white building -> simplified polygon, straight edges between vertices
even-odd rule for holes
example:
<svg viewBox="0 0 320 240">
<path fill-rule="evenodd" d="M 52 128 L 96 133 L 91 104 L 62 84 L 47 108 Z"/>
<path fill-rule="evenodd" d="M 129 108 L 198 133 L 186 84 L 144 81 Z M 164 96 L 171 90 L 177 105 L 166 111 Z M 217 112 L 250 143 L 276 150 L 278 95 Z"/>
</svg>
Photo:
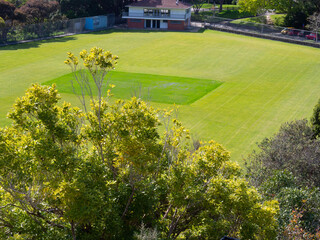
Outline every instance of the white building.
<svg viewBox="0 0 320 240">
<path fill-rule="evenodd" d="M 123 12 L 123 18 L 127 19 L 128 27 L 131 28 L 153 28 L 175 30 L 184 30 L 190 26 L 191 13 L 191 9 L 192 5 L 182 2 L 178 0 L 141 0 L 126 6 L 128 8 L 128 12 Z"/>
</svg>

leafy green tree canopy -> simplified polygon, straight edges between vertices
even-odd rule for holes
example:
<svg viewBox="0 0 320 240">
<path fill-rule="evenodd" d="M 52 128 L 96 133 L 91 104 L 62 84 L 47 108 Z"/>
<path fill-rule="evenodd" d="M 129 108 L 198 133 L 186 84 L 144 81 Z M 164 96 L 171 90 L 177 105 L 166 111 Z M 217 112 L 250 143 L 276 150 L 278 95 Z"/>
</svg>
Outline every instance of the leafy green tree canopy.
<svg viewBox="0 0 320 240">
<path fill-rule="evenodd" d="M 318 138 L 320 137 L 320 98 L 318 102 L 315 106 L 313 110 L 313 114 L 311 118 L 311 122 L 313 129 L 314 135 L 317 139 Z"/>
<path fill-rule="evenodd" d="M 252 153 L 247 161 L 247 172 L 249 181 L 256 186 L 263 195 L 264 199 L 269 200 L 275 199 L 279 201 L 280 209 L 278 220 L 280 228 L 278 239 L 287 239 L 287 235 L 295 234 L 296 229 L 301 229 L 298 235 L 309 234 L 305 239 L 312 239 L 317 234 L 319 234 L 320 220 L 320 176 L 319 172 L 320 154 L 320 147 L 319 130 L 320 121 L 319 117 L 320 109 L 320 101 L 314 108 L 311 121 L 305 120 L 299 120 L 283 124 L 278 132 L 272 137 L 264 139 L 259 145 L 259 151 Z M 299 221 L 299 223 L 292 225 L 295 221 Z"/>
<path fill-rule="evenodd" d="M 253 14 L 257 14 L 265 12 L 267 10 L 275 10 L 279 12 L 286 13 L 286 17 L 285 17 L 284 21 L 286 25 L 292 27 L 301 28 L 306 26 L 308 22 L 307 18 L 316 12 L 320 12 L 320 1 L 316 0 L 304 1 L 306 0 L 266 0 L 268 1 L 262 0 L 239 0 L 238 3 L 240 6 L 240 10 L 249 12 Z"/>
<path fill-rule="evenodd" d="M 293 122 L 283 124 L 278 132 L 272 137 L 264 139 L 259 145 L 260 151 L 255 152 L 249 157 L 248 161 L 249 171 L 258 176 L 255 179 L 261 183 L 267 178 L 273 175 L 275 170 L 286 170 L 292 173 L 298 179 L 297 183 L 301 186 L 316 187 L 320 187 L 319 163 L 320 159 L 320 142 L 318 139 L 314 139 L 314 131 L 307 120 L 298 120 Z"/>
<path fill-rule="evenodd" d="M 47 20 L 53 19 L 53 16 L 58 16 L 60 11 L 60 5 L 57 1 L 39 0 L 28 0 L 23 6 L 19 8 L 19 11 L 26 16 L 26 22 L 30 24 L 35 23 L 41 23 Z"/>
<path fill-rule="evenodd" d="M 14 18 L 14 12 L 16 8 L 15 7 L 13 4 L 4 0 L 0 0 L 0 17 L 6 21 L 7 20 L 13 20 Z"/>
</svg>

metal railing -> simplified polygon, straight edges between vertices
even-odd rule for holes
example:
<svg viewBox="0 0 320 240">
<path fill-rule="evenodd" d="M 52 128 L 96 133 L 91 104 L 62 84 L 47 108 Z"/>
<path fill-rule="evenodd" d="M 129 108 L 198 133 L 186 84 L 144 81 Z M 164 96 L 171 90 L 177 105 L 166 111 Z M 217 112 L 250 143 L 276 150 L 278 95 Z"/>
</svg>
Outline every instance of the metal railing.
<svg viewBox="0 0 320 240">
<path fill-rule="evenodd" d="M 134 13 L 122 12 L 122 16 L 125 17 L 138 17 L 155 18 L 160 18 L 181 19 L 186 19 L 186 14 L 164 14 L 158 13 L 160 14 L 150 13 Z"/>
<path fill-rule="evenodd" d="M 192 26 L 197 27 L 201 27 L 208 28 L 225 31 L 229 32 L 258 37 L 270 39 L 283 41 L 293 43 L 304 45 L 320 47 L 320 36 L 313 32 L 305 29 L 301 29 L 287 28 L 273 25 L 247 21 L 240 19 L 229 19 L 212 16 L 208 16 L 201 22 L 192 22 Z"/>
</svg>

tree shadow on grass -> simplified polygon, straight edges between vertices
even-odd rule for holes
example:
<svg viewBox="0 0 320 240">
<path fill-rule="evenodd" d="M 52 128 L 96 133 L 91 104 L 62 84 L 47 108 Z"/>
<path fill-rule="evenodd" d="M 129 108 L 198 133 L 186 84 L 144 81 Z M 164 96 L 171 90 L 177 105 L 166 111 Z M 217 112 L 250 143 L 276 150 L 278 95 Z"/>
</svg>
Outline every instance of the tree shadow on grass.
<svg viewBox="0 0 320 240">
<path fill-rule="evenodd" d="M 78 39 L 74 36 L 64 36 L 62 37 L 56 37 L 44 40 L 38 40 L 27 42 L 23 42 L 11 43 L 7 45 L 0 45 L 0 51 L 3 50 L 16 50 L 34 48 L 38 48 L 41 44 L 46 43 L 66 42 L 69 41 Z"/>
<path fill-rule="evenodd" d="M 145 33 L 143 34 L 152 33 L 162 33 L 166 32 L 179 33 L 202 33 L 206 30 L 202 28 L 198 28 L 200 29 L 196 31 L 183 30 L 179 31 L 162 29 L 134 29 L 124 28 L 121 28 L 117 29 L 112 29 L 100 31 L 90 32 L 85 34 L 100 35 L 114 33 Z"/>
<path fill-rule="evenodd" d="M 158 30 L 140 29 L 130 29 L 123 28 L 119 29 L 113 29 L 100 31 L 96 31 L 87 33 L 85 34 L 96 35 L 100 35 L 114 33 L 158 33 L 167 32 L 169 31 L 162 30 Z"/>
<path fill-rule="evenodd" d="M 0 42 L 0 51 L 3 50 L 16 50 L 34 48 L 38 48 L 41 44 L 45 43 L 58 42 L 65 42 L 75 40 L 77 39 L 76 35 L 83 34 L 101 35 L 108 34 L 115 32 L 126 32 L 126 31 L 114 29 L 108 29 L 106 30 L 96 31 L 84 33 L 80 33 L 72 35 L 66 36 L 56 36 L 51 38 L 39 40 L 38 39 L 22 41 L 20 42 L 13 42 L 6 44 L 1 44 Z"/>
<path fill-rule="evenodd" d="M 23 49 L 36 48 L 40 46 L 40 45 L 44 43 L 57 42 L 65 42 L 75 40 L 78 38 L 73 35 L 71 36 L 59 36 L 48 39 L 42 40 L 30 40 L 30 42 L 22 42 L 10 43 L 7 45 L 1 45 L 0 43 L 0 51 L 3 50 L 18 50 Z M 143 34 L 152 33 L 174 32 L 179 33 L 203 33 L 205 29 L 201 29 L 195 32 L 186 30 L 184 31 L 171 31 L 159 29 L 155 30 L 147 29 L 128 29 L 124 28 L 122 29 L 110 29 L 106 30 L 84 33 L 82 34 L 99 35 L 103 35 L 113 33 L 145 33 Z"/>
</svg>

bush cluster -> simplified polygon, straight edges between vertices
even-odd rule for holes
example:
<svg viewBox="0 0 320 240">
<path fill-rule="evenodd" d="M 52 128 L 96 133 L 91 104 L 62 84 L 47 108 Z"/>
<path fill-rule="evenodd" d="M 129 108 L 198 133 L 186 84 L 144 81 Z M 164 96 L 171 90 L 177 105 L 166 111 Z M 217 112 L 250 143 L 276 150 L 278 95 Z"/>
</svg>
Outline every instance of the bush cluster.
<svg viewBox="0 0 320 240">
<path fill-rule="evenodd" d="M 287 235 L 294 234 L 288 230 L 292 223 L 292 219 L 299 219 L 299 228 L 304 233 L 309 232 L 312 240 L 317 235 L 320 225 L 320 173 L 320 140 L 319 135 L 320 117 L 320 101 L 315 107 L 310 121 L 305 119 L 283 124 L 278 132 L 273 137 L 264 139 L 259 145 L 259 151 L 254 151 L 247 160 L 246 165 L 248 177 L 249 181 L 259 189 L 266 200 L 278 199 L 280 206 L 280 214 L 278 220 L 280 228 L 279 237 L 285 239 Z M 294 232 L 294 227 L 290 229 Z"/>
</svg>

